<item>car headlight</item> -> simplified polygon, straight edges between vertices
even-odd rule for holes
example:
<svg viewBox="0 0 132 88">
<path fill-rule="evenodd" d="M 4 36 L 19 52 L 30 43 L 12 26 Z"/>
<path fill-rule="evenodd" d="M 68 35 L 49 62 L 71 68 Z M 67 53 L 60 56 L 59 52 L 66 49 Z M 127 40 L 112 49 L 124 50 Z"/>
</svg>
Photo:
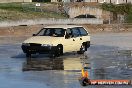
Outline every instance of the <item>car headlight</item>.
<svg viewBox="0 0 132 88">
<path fill-rule="evenodd" d="M 22 43 L 22 45 L 26 46 L 30 46 L 30 44 L 28 43 Z"/>
<path fill-rule="evenodd" d="M 50 47 L 54 45 L 52 44 L 41 44 L 41 46 L 46 46 Z"/>
</svg>

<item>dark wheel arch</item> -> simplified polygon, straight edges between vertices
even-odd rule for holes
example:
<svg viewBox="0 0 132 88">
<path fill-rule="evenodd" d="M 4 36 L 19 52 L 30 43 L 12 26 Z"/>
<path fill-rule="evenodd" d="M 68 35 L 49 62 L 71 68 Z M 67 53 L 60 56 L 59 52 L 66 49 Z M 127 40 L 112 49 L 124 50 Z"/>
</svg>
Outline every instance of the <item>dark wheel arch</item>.
<svg viewBox="0 0 132 88">
<path fill-rule="evenodd" d="M 90 46 L 90 41 L 85 41 L 87 42 L 83 42 L 82 45 L 85 46 L 85 51 L 87 51 L 87 48 L 91 47 Z"/>
<path fill-rule="evenodd" d="M 80 51 L 77 51 L 78 54 L 82 54 L 86 51 L 88 50 L 86 49 L 90 47 L 90 41 L 85 41 L 87 42 L 83 42 L 80 48 Z"/>
</svg>

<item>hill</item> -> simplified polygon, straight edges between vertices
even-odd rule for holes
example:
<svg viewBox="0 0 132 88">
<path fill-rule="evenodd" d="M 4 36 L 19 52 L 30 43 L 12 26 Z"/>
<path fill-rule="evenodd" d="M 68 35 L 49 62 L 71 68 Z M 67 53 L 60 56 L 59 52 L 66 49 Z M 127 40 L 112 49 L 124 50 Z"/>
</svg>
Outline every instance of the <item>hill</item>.
<svg viewBox="0 0 132 88">
<path fill-rule="evenodd" d="M 44 18 L 67 18 L 65 15 L 58 11 L 57 11 L 58 9 L 56 8 L 58 8 L 56 3 L 41 3 L 41 6 L 40 7 L 36 7 L 36 3 L 0 3 L 0 21 L 10 20 L 14 20 L 29 19 Z"/>
</svg>

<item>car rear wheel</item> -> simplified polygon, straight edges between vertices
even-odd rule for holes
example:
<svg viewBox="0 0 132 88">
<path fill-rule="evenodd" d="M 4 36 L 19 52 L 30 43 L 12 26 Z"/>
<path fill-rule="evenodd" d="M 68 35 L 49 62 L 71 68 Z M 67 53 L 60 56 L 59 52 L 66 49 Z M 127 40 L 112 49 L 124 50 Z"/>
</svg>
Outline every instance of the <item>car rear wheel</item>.
<svg viewBox="0 0 132 88">
<path fill-rule="evenodd" d="M 78 54 L 83 54 L 86 50 L 87 52 L 87 47 L 88 49 L 87 44 L 88 43 L 82 43 L 80 50 L 81 51 L 77 51 Z"/>
<path fill-rule="evenodd" d="M 86 49 L 90 47 L 90 43 L 89 42 L 85 42 L 83 43 L 82 44 L 80 50 L 81 51 L 77 51 L 78 54 L 82 54 L 86 51 L 88 50 Z"/>
<path fill-rule="evenodd" d="M 87 46 L 81 46 L 80 51 L 77 51 L 78 54 L 83 54 L 85 51 L 85 47 Z"/>
</svg>

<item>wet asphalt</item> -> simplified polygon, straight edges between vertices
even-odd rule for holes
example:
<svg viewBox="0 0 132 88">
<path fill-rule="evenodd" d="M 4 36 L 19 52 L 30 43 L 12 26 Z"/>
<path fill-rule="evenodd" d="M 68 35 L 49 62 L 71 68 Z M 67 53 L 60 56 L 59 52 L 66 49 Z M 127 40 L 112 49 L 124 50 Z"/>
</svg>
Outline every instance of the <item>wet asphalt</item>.
<svg viewBox="0 0 132 88">
<path fill-rule="evenodd" d="M 91 37 L 91 46 L 84 55 L 79 55 L 75 53 L 77 52 L 67 53 L 60 57 L 54 58 L 49 58 L 48 55 L 33 55 L 31 59 L 31 62 L 27 63 L 27 59 L 21 49 L 21 42 L 27 37 L 0 37 L 0 88 L 83 88 L 80 84 L 78 80 L 81 74 L 81 69 L 83 65 L 86 65 L 88 71 L 90 76 L 89 75 L 90 79 L 128 79 L 132 80 L 132 33 L 103 33 L 99 34 L 92 34 Z M 91 85 L 84 87 L 87 88 L 132 88 L 132 85 Z"/>
</svg>

